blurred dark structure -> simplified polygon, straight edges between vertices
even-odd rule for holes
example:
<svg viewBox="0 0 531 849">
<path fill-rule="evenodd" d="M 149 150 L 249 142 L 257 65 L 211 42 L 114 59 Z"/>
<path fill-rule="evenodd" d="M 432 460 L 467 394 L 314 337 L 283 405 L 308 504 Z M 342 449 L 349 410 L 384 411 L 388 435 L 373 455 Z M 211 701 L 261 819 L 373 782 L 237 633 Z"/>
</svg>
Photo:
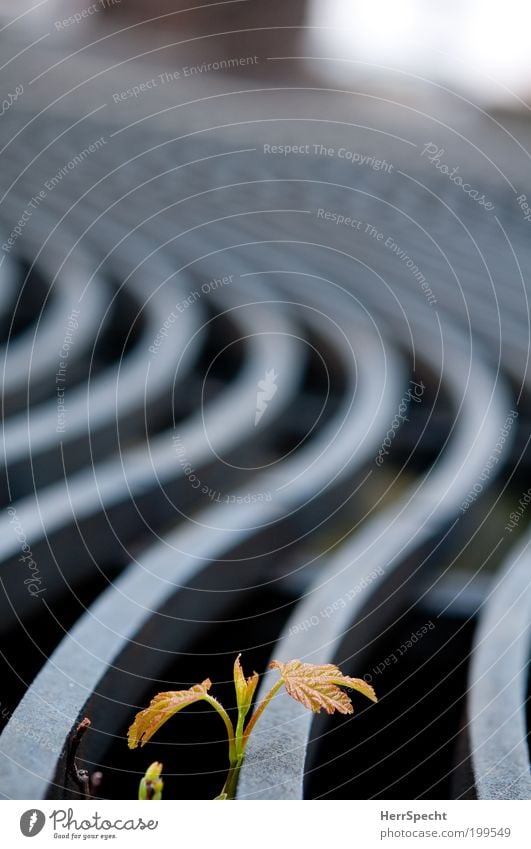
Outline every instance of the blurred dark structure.
<svg viewBox="0 0 531 849">
<path fill-rule="evenodd" d="M 133 22 L 142 24 L 142 37 L 146 40 L 158 37 L 154 31 L 159 29 L 167 40 L 169 36 L 181 40 L 192 40 L 191 49 L 200 61 L 210 61 L 257 55 L 261 61 L 259 67 L 248 66 L 247 71 L 258 76 L 282 75 L 286 80 L 286 69 L 275 62 L 265 62 L 267 56 L 292 56 L 301 54 L 307 10 L 307 0 L 267 0 L 241 0 L 225 3 L 197 2 L 192 3 L 185 0 L 157 0 L 147 6 L 143 0 L 125 2 L 108 7 L 107 13 L 123 25 Z M 300 75 L 301 69 L 299 63 L 294 66 L 294 72 Z"/>
</svg>

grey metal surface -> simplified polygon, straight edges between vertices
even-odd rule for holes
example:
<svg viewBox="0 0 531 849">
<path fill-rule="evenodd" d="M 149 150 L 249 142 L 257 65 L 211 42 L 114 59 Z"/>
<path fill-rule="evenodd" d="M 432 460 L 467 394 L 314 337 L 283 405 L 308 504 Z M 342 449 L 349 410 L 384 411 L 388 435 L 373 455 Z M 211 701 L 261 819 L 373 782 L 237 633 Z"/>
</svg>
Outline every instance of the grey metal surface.
<svg viewBox="0 0 531 849">
<path fill-rule="evenodd" d="M 515 196 L 522 190 L 518 156 L 486 174 L 497 147 L 482 122 L 442 124 L 435 128 L 448 152 L 495 203 L 495 216 L 484 212 L 422 158 L 422 146 L 435 130 L 430 117 L 405 111 L 390 134 L 379 112 L 366 125 L 355 112 L 356 93 L 253 86 L 234 95 L 221 74 L 208 92 L 200 86 L 161 89 L 145 104 L 130 101 L 110 110 L 113 92 L 154 71 L 139 63 L 109 60 L 95 71 L 87 49 L 71 61 L 45 45 L 27 57 L 32 82 L 21 105 L 3 117 L 5 171 L 0 174 L 0 223 L 7 235 L 32 194 L 98 135 L 105 139 L 98 157 L 87 157 L 50 192 L 42 216 L 33 217 L 17 249 L 48 281 L 50 298 L 45 311 L 3 351 L 6 404 L 3 451 L 8 473 L 16 478 L 21 460 L 37 461 L 59 442 L 52 430 L 54 403 L 34 404 L 48 396 L 64 322 L 89 280 L 75 352 L 78 380 L 69 388 L 70 419 L 63 443 L 74 450 L 88 438 L 95 448 L 91 461 L 49 473 L 44 489 L 30 477 L 20 486 L 26 496 L 12 505 L 45 573 L 51 595 L 59 597 L 63 585 L 76 588 L 102 554 L 99 537 L 130 564 L 79 619 L 43 667 L 0 737 L 0 788 L 3 796 L 42 798 L 55 773 L 61 749 L 78 714 L 129 641 L 191 577 L 272 522 L 309 515 L 313 502 L 328 519 L 326 496 L 371 461 L 400 401 L 406 361 L 412 376 L 429 373 L 436 399 L 448 397 L 453 424 L 441 451 L 395 504 L 374 512 L 340 551 L 327 557 L 324 569 L 298 605 L 273 654 L 283 660 L 295 654 L 315 662 L 332 660 L 344 634 L 363 619 L 376 594 L 386 592 L 400 606 L 416 576 L 405 568 L 409 556 L 453 524 L 460 504 L 479 479 L 506 418 L 528 393 L 530 242 Z M 177 299 L 225 271 L 234 274 L 235 284 L 209 299 L 208 307 L 225 313 L 244 343 L 242 368 L 209 404 L 178 425 L 190 465 L 222 471 L 249 445 L 256 453 L 267 432 L 253 429 L 257 383 L 271 367 L 281 375 L 271 414 L 271 426 L 282 432 L 285 417 L 295 417 L 305 363 L 299 343 L 311 325 L 317 342 L 334 351 L 348 377 L 338 411 L 305 445 L 269 470 L 248 469 L 244 494 L 251 488 L 276 492 L 271 503 L 199 506 L 175 457 L 172 429 L 149 437 L 143 409 L 175 391 L 174 377 L 191 374 L 203 351 L 201 303 L 183 318 L 162 359 L 147 363 L 145 349 Z M 527 797 L 529 776 L 524 709 L 528 610 L 522 551 L 517 549 L 487 608 L 474 653 L 469 709 L 477 790 L 486 798 Z M 261 720 L 242 775 L 241 797 L 301 798 L 311 717 L 280 696 Z M 148 319 L 136 347 L 84 385 L 92 345 L 109 300 L 108 273 L 147 310 Z M 5 514 L 0 521 L 0 554 L 3 588 L 1 629 L 9 635 L 16 621 L 31 619 L 36 610 L 17 573 L 20 545 Z M 316 141 L 334 146 L 339 138 L 393 162 L 393 175 L 351 167 L 329 155 L 276 158 L 265 155 L 264 143 Z M 317 628 L 290 636 L 290 628 L 343 597 L 378 566 L 382 575 Z M 36 716 L 45 716 L 53 748 L 36 747 L 24 732 Z M 361 229 L 344 228 L 319 216 L 320 209 L 360 218 Z M 424 274 L 436 300 L 430 304 L 403 256 Z M 371 635 L 386 629 L 391 606 L 372 620 Z M 182 483 L 174 504 L 163 489 Z M 500 614 L 504 604 L 515 611 L 514 619 Z M 160 539 L 148 545 L 145 528 Z M 300 536 L 315 530 L 307 519 Z M 503 710 L 516 722 L 499 722 Z M 70 89 L 62 90 L 66 67 Z M 29 385 L 32 406 L 25 410 Z"/>
<path fill-rule="evenodd" d="M 337 556 L 331 556 L 324 573 L 309 591 L 286 626 L 273 653 L 273 658 L 283 661 L 296 657 L 306 662 L 322 664 L 332 662 L 341 639 L 363 614 L 368 601 L 388 581 L 390 596 L 401 591 L 403 586 L 393 586 L 392 574 L 409 554 L 457 518 L 459 505 L 480 475 L 506 417 L 510 397 L 501 386 L 493 392 L 490 374 L 478 358 L 472 365 L 470 374 L 463 373 L 461 367 L 464 352 L 459 349 L 459 339 L 455 336 L 451 350 L 439 352 L 440 362 L 435 364 L 436 349 L 427 346 L 421 349 L 428 362 L 440 368 L 444 360 L 444 374 L 455 405 L 455 426 L 447 446 L 427 475 L 405 493 L 399 502 L 367 522 Z M 239 798 L 302 798 L 306 755 L 313 715 L 283 694 L 276 698 L 262 718 L 250 742 L 240 781 Z M 276 673 L 268 672 L 261 685 L 262 696 L 270 689 Z M 360 643 L 356 652 L 356 663 L 362 663 L 368 646 Z M 311 622 L 317 616 L 319 626 L 312 629 L 296 628 L 300 623 Z M 333 605 L 334 616 L 322 618 L 319 613 Z M 470 379 L 476 389 L 473 396 L 464 390 Z M 365 585 L 367 589 L 350 597 L 351 588 Z M 390 624 L 382 617 L 378 624 L 382 631 Z M 404 583 L 415 581 L 415 574 L 405 576 Z M 336 609 L 338 600 L 347 598 L 348 602 Z"/>
<path fill-rule="evenodd" d="M 89 382 L 69 389 L 66 393 L 68 426 L 58 430 L 57 399 L 32 406 L 30 418 L 24 413 L 9 417 L 4 425 L 2 446 L 4 461 L 12 474 L 17 474 L 11 468 L 27 457 L 34 469 L 39 456 L 50 452 L 60 443 L 64 449 L 68 443 L 90 438 L 92 463 L 96 461 L 103 450 L 109 453 L 109 436 L 118 430 L 121 440 L 127 439 L 128 432 L 142 425 L 144 407 L 148 403 L 152 409 L 165 398 L 174 379 L 182 380 L 197 353 L 198 341 L 197 332 L 201 322 L 201 308 L 183 313 L 179 335 L 170 336 L 165 347 L 164 356 L 147 359 L 146 353 L 171 313 L 177 299 L 186 297 L 183 289 L 170 290 L 163 282 L 146 301 L 146 294 L 153 288 L 151 269 L 150 280 L 140 276 L 125 285 L 138 306 L 135 319 L 143 324 L 141 335 L 130 352 L 112 367 L 89 378 Z M 60 461 L 56 458 L 55 467 L 48 459 L 49 476 L 63 477 Z M 42 474 L 37 477 L 41 487 L 50 482 Z M 114 305 L 112 298 L 107 310 Z M 98 450 L 101 442 L 104 449 Z"/>
<path fill-rule="evenodd" d="M 34 798 L 44 798 L 57 768 L 57 756 L 85 703 L 107 670 L 113 667 L 119 653 L 124 651 L 146 621 L 152 618 L 159 629 L 173 627 L 171 622 L 157 621 L 156 612 L 198 572 L 214 559 L 226 556 L 237 544 L 263 527 L 304 508 L 307 495 L 331 490 L 346 472 L 360 466 L 373 454 L 383 434 L 373 424 L 379 421 L 382 428 L 396 405 L 403 374 L 395 358 L 390 359 L 377 336 L 356 319 L 356 313 L 347 297 L 338 302 L 337 319 L 323 327 L 311 297 L 306 296 L 306 305 L 297 312 L 312 324 L 316 324 L 337 350 L 348 371 L 349 379 L 343 402 L 334 418 L 296 455 L 281 462 L 279 466 L 253 477 L 253 492 L 272 492 L 272 499 L 268 503 L 244 501 L 248 490 L 234 493 L 236 503 L 214 505 L 197 514 L 192 525 L 178 529 L 165 537 L 164 542 L 147 551 L 109 588 L 62 642 L 24 698 L 0 740 L 0 793 L 13 799 L 29 791 Z M 33 744 L 20 730 L 37 715 L 45 718 L 49 741 L 53 739 L 54 746 L 34 750 Z M 60 691 L 67 695 L 57 706 L 53 694 Z M 24 765 L 29 760 L 34 764 L 30 775 Z"/>
<path fill-rule="evenodd" d="M 34 324 L 5 344 L 0 352 L 0 359 L 2 370 L 2 390 L 5 409 L 23 405 L 29 391 L 33 390 L 33 395 L 41 393 L 44 382 L 57 373 L 61 347 L 59 340 L 65 337 L 65 329 L 73 310 L 77 309 L 87 317 L 80 323 L 77 335 L 77 351 L 73 348 L 71 370 L 77 359 L 87 355 L 87 348 L 92 341 L 102 316 L 105 304 L 102 282 L 96 279 L 91 286 L 87 287 L 87 266 L 80 261 L 76 266 L 68 265 L 61 270 L 48 291 L 49 305 L 42 315 L 37 316 Z M 45 260 L 44 269 L 49 266 Z M 57 275 L 53 271 L 52 279 Z"/>
<path fill-rule="evenodd" d="M 188 463 L 197 470 L 211 460 L 213 454 L 219 457 L 241 443 L 246 434 L 253 433 L 257 385 L 269 367 L 284 373 L 285 378 L 275 398 L 275 413 L 280 415 L 297 387 L 302 361 L 302 353 L 287 317 L 264 303 L 247 302 L 235 288 L 224 303 L 248 342 L 248 354 L 243 368 L 226 392 L 192 415 L 178 430 Z M 173 441 L 175 430 L 156 435 L 147 445 L 126 450 L 118 457 L 101 462 L 18 502 L 16 506 L 17 518 L 35 548 L 40 543 L 48 545 L 59 534 L 70 528 L 79 532 L 83 543 L 83 522 L 97 517 L 103 529 L 109 509 L 124 503 L 129 504 L 132 519 L 136 499 L 150 495 L 152 499 L 162 500 L 166 497 L 162 488 L 166 481 L 185 480 L 185 467 L 179 462 Z M 3 586 L 10 602 L 5 602 L 0 628 L 9 628 L 15 616 L 23 618 L 35 609 L 35 599 L 30 596 L 13 566 L 18 556 L 20 544 L 10 527 L 11 517 L 6 514 L 0 521 L 3 530 L 0 546 L 0 557 L 4 563 Z M 68 568 L 67 580 L 73 585 L 80 580 L 92 564 L 91 536 L 88 553 L 82 554 L 82 547 Z M 62 589 L 61 569 L 49 558 L 46 570 L 40 562 L 50 596 Z M 123 539 L 127 539 L 127 529 L 123 530 Z"/>
<path fill-rule="evenodd" d="M 531 585 L 529 562 L 531 540 L 527 534 L 523 541 L 511 551 L 499 576 L 492 587 L 482 609 L 471 658 L 467 724 L 473 773 L 478 798 L 487 800 L 514 799 L 531 799 L 531 770 L 529 753 L 527 716 L 531 615 Z"/>
</svg>

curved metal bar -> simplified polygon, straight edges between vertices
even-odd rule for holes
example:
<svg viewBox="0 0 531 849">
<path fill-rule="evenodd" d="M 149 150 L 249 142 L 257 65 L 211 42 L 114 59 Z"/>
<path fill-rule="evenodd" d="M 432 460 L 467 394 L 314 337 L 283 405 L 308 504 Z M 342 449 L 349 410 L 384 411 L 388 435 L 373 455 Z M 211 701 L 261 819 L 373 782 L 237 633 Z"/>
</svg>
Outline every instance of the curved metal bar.
<svg viewBox="0 0 531 849">
<path fill-rule="evenodd" d="M 58 275 L 49 253 L 39 262 L 39 271 L 45 275 L 50 269 L 49 279 L 56 278 L 48 294 L 49 302 L 41 316 L 36 316 L 36 322 L 9 340 L 0 349 L 0 360 L 2 371 L 3 408 L 8 414 L 20 407 L 26 402 L 30 392 L 32 402 L 56 394 L 55 377 L 62 359 L 61 352 L 66 336 L 71 333 L 76 342 L 69 347 L 69 365 L 71 374 L 81 364 L 94 339 L 106 305 L 106 292 L 102 279 L 94 279 L 87 285 L 89 279 L 88 262 L 84 256 L 77 256 L 75 262 L 68 262 Z M 73 315 L 76 326 L 72 332 L 69 323 Z"/>
<path fill-rule="evenodd" d="M 331 557 L 326 572 L 310 590 L 285 628 L 273 656 L 282 661 L 297 657 L 316 664 L 331 662 L 343 636 L 361 614 L 370 599 L 407 557 L 451 521 L 457 513 L 459 504 L 477 480 L 503 426 L 509 408 L 509 395 L 499 386 L 493 391 L 492 375 L 477 358 L 470 363 L 471 375 L 463 374 L 463 358 L 467 354 L 458 335 L 454 334 L 448 348 L 436 350 L 431 339 L 419 326 L 414 333 L 424 360 L 437 371 L 443 365 L 448 389 L 459 412 L 451 442 L 426 476 L 395 505 L 364 525 L 358 534 L 335 557 Z M 281 694 L 273 701 L 255 729 L 242 772 L 238 794 L 239 798 L 302 798 L 307 746 L 313 717 L 287 696 Z M 318 613 L 325 608 L 348 598 L 349 602 L 324 620 Z M 273 673 L 267 673 L 260 687 L 259 699 L 272 687 Z M 320 627 L 308 630 L 298 628 L 299 623 L 312 620 L 317 614 Z M 366 585 L 365 591 L 351 595 L 352 587 Z M 474 393 L 468 391 L 468 383 L 474 386 Z"/>
<path fill-rule="evenodd" d="M 17 269 L 15 264 L 5 254 L 0 263 L 0 319 L 3 323 L 11 318 L 17 289 Z"/>
<path fill-rule="evenodd" d="M 49 551 L 55 537 L 69 531 L 75 536 L 71 543 L 76 554 L 70 555 L 67 571 L 69 583 L 74 584 L 81 578 L 92 561 L 83 536 L 84 523 L 92 524 L 91 548 L 96 550 L 101 541 L 93 529 L 95 520 L 101 533 L 105 533 L 107 546 L 120 550 L 122 545 L 145 528 L 145 522 L 135 503 L 138 498 L 153 518 L 160 512 L 160 522 L 178 518 L 177 507 L 170 503 L 163 487 L 179 480 L 186 484 L 185 466 L 179 461 L 173 440 L 176 434 L 171 431 L 155 436 L 148 446 L 128 449 L 118 458 L 100 463 L 15 504 L 13 508 L 27 538 L 32 540 L 34 554 L 40 545 L 39 563 L 48 595 L 61 591 L 63 584 L 61 572 Z M 227 390 L 183 422 L 178 432 L 189 465 L 197 470 L 235 449 L 256 433 L 254 424 L 258 383 L 271 367 L 284 376 L 276 393 L 273 411 L 278 418 L 291 401 L 299 383 L 303 367 L 303 353 L 288 317 L 265 302 L 248 302 L 241 290 L 236 286 L 224 292 L 224 304 L 248 346 L 248 355 L 243 367 Z M 15 614 L 23 620 L 35 610 L 36 598 L 31 598 L 21 581 L 17 564 L 19 542 L 10 525 L 9 516 L 0 518 L 0 557 L 4 595 L 0 620 L 0 631 L 9 628 Z M 116 537 L 109 539 L 109 511 L 127 506 L 128 520 L 120 516 L 120 541 Z"/>
<path fill-rule="evenodd" d="M 174 305 L 188 294 L 182 287 L 171 289 L 163 284 L 152 295 L 153 274 L 148 282 L 143 275 L 128 285 L 128 291 L 133 295 L 138 306 L 137 316 L 144 316 L 143 329 L 132 350 L 119 361 L 91 379 L 88 385 L 75 386 L 69 390 L 66 374 L 64 380 L 67 410 L 63 427 L 58 429 L 57 399 L 32 407 L 29 416 L 25 413 L 11 417 L 4 424 L 3 454 L 6 467 L 11 470 L 24 459 L 31 463 L 33 477 L 39 456 L 45 455 L 45 466 L 37 474 L 39 487 L 44 486 L 63 474 L 60 456 L 51 461 L 50 452 L 60 446 L 63 452 L 73 442 L 79 456 L 73 455 L 73 460 L 77 465 L 96 461 L 116 447 L 116 435 L 122 442 L 131 432 L 143 436 L 146 405 L 152 410 L 170 396 L 170 388 L 176 378 L 182 381 L 197 354 L 200 337 L 198 333 L 202 317 L 201 305 L 178 316 L 178 325 L 166 337 L 163 355 L 150 357 L 149 349 L 169 319 L 175 321 Z M 87 446 L 90 438 L 90 457 L 79 449 L 79 443 Z M 69 472 L 72 473 L 72 463 L 68 463 Z M 16 469 L 10 474 L 17 475 Z"/>
<path fill-rule="evenodd" d="M 496 800 L 531 799 L 531 769 L 529 752 L 527 716 L 529 659 L 531 644 L 531 580 L 529 568 L 531 547 L 531 538 L 529 534 L 509 555 L 480 613 L 480 620 L 472 648 L 467 705 L 470 752 L 477 798 Z"/>
<path fill-rule="evenodd" d="M 133 564 L 100 598 L 65 638 L 26 695 L 0 739 L 0 753 L 3 757 L 0 767 L 0 792 L 12 798 L 23 792 L 38 798 L 44 796 L 56 770 L 56 759 L 53 752 L 33 749 L 28 761 L 28 740 L 19 731 L 36 711 L 46 714 L 47 729 L 61 748 L 84 704 L 119 654 L 128 646 L 145 623 L 183 586 L 209 562 L 226 554 L 245 538 L 252 536 L 264 521 L 273 522 L 301 505 L 308 487 L 312 492 L 366 462 L 375 450 L 397 401 L 397 393 L 402 381 L 396 358 L 388 357 L 376 335 L 355 324 L 353 306 L 345 298 L 340 323 L 350 330 L 348 337 L 339 332 L 335 321 L 331 321 L 326 334 L 347 365 L 349 378 L 344 400 L 334 419 L 293 458 L 282 462 L 277 470 L 259 475 L 255 482 L 255 488 L 282 487 L 293 478 L 304 478 L 304 482 L 287 488 L 268 503 L 238 503 L 214 505 L 199 515 L 197 524 L 178 529 L 142 556 L 141 565 Z M 304 317 L 323 331 L 322 319 L 311 306 Z M 54 696 L 57 691 L 67 693 L 59 707 Z M 172 626 L 162 618 L 156 628 Z M 327 449 L 335 439 L 338 444 L 328 453 Z M 81 647 L 90 645 L 90 653 Z M 23 764 L 32 763 L 31 771 Z"/>
</svg>

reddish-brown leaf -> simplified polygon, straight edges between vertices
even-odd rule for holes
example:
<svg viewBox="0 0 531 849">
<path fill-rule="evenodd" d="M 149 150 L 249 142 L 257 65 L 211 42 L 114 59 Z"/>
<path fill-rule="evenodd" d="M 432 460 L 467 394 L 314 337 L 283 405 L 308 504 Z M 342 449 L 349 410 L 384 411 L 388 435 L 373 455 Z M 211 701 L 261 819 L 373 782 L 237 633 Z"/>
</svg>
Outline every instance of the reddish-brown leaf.
<svg viewBox="0 0 531 849">
<path fill-rule="evenodd" d="M 128 744 L 130 749 L 145 745 L 165 722 L 182 709 L 205 698 L 211 686 L 211 681 L 207 678 L 203 683 L 194 686 L 188 690 L 158 693 L 152 700 L 148 708 L 138 713 L 128 732 Z"/>
<path fill-rule="evenodd" d="M 292 660 L 286 663 L 273 661 L 269 667 L 279 669 L 287 694 L 310 710 L 317 713 L 322 709 L 331 714 L 337 712 L 344 714 L 353 714 L 353 708 L 350 697 L 339 688 L 344 687 L 357 690 L 371 700 L 377 702 L 376 695 L 372 687 L 361 679 L 352 678 L 343 675 L 337 666 L 331 664 L 319 665 L 304 663 L 299 660 Z"/>
</svg>

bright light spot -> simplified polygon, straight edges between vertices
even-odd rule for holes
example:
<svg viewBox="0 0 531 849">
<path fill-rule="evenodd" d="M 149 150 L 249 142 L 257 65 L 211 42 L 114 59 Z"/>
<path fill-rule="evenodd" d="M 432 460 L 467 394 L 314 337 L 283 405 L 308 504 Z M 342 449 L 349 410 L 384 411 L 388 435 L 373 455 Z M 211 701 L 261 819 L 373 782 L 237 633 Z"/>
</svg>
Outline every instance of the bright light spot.
<svg viewBox="0 0 531 849">
<path fill-rule="evenodd" d="M 323 62 L 320 70 L 330 76 L 353 80 L 386 73 L 381 69 L 388 67 L 430 79 L 489 103 L 511 99 L 504 87 L 523 97 L 531 96 L 531 51 L 528 46 L 531 29 L 531 3 L 527 0 L 507 0 L 502 5 L 496 0 L 449 0 L 444 4 L 434 4 L 421 0 L 373 0 L 369 3 L 358 0 L 311 0 L 309 24 L 321 28 L 310 36 L 310 49 L 316 55 L 341 58 L 349 62 Z"/>
</svg>

